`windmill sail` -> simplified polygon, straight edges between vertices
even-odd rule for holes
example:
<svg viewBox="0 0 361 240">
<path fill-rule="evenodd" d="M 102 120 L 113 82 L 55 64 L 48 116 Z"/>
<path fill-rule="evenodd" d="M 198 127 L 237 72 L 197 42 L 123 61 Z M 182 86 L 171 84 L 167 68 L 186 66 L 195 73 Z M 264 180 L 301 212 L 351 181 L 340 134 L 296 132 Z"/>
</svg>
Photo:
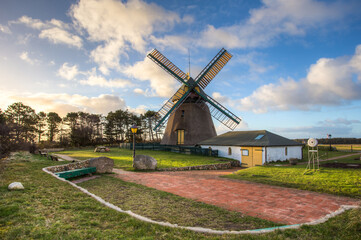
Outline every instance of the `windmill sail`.
<svg viewBox="0 0 361 240">
<path fill-rule="evenodd" d="M 152 50 L 147 56 L 158 65 L 165 70 L 171 75 L 175 78 L 181 83 L 186 84 L 187 80 L 187 74 L 186 74 L 177 67 L 169 60 L 162 54 L 156 49 Z"/>
<path fill-rule="evenodd" d="M 204 89 L 210 82 L 226 64 L 232 57 L 233 56 L 229 53 L 223 48 L 220 51 L 210 62 L 199 74 L 195 79 L 196 83 Z"/>
<path fill-rule="evenodd" d="M 155 130 L 162 126 L 175 111 L 185 100 L 187 96 L 191 90 L 185 90 L 185 88 L 181 87 L 180 87 L 176 93 L 168 100 L 166 102 L 162 107 L 157 113 L 155 119 L 159 120 L 158 121 L 155 126 L 154 129 Z M 173 100 L 177 98 L 177 101 Z"/>
<path fill-rule="evenodd" d="M 201 106 L 204 109 L 208 106 L 210 112 L 213 117 L 226 126 L 230 129 L 233 130 L 241 121 L 241 119 L 234 114 L 215 100 L 209 96 L 204 93 L 200 94 L 199 95 L 206 101 L 198 101 L 197 104 Z"/>
</svg>

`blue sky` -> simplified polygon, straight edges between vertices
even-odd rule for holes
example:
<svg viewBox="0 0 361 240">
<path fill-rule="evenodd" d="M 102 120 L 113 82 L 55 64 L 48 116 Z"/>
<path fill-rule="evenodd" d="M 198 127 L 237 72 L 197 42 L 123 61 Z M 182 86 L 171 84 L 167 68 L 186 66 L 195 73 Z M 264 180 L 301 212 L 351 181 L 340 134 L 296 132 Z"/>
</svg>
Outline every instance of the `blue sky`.
<svg viewBox="0 0 361 240">
<path fill-rule="evenodd" d="M 206 88 L 207 93 L 244 120 L 235 130 L 254 130 L 265 129 L 292 138 L 325 137 L 328 132 L 334 137 L 361 137 L 361 1 L 274 0 L 252 1 L 229 0 L 225 1 L 149 1 L 133 0 L 127 1 L 105 0 L 68 1 L 45 0 L 25 1 L 1 0 L 0 7 L 0 107 L 4 111 L 11 102 L 20 101 L 31 106 L 37 111 L 55 111 L 62 115 L 72 111 L 85 111 L 104 114 L 117 109 L 127 109 L 132 112 L 141 113 L 148 109 L 156 110 L 179 88 L 179 83 L 146 58 L 146 54 L 155 47 L 186 73 L 188 70 L 188 49 L 191 56 L 191 74 L 194 78 L 223 47 L 234 56 Z M 215 121 L 217 132 L 221 133 L 227 130 Z"/>
</svg>

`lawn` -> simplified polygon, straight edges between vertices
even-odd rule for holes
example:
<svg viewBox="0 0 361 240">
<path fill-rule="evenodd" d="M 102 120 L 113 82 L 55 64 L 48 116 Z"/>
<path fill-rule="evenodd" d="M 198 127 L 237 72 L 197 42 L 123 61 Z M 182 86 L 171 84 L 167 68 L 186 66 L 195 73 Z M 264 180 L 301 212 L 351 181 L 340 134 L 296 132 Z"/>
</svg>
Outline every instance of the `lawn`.
<svg viewBox="0 0 361 240">
<path fill-rule="evenodd" d="M 352 148 L 352 151 L 361 151 L 361 144 L 332 144 L 331 146 L 337 149 L 337 151 L 351 151 Z M 320 146 L 329 147 L 329 144 L 320 144 Z"/>
<path fill-rule="evenodd" d="M 157 167 L 160 168 L 183 167 L 190 166 L 194 166 L 211 164 L 222 163 L 222 161 L 216 160 L 221 158 L 195 155 L 191 155 L 169 152 L 162 151 L 144 150 L 136 150 L 136 154 L 148 155 L 151 156 L 157 160 Z M 114 160 L 114 168 L 121 168 L 129 170 L 132 169 L 132 156 L 133 152 L 127 149 L 111 148 L 110 152 L 102 153 L 95 153 L 93 149 L 75 150 L 59 152 L 59 154 L 65 154 L 75 158 L 81 160 L 103 156 L 109 157 Z"/>
<path fill-rule="evenodd" d="M 256 167 L 240 170 L 233 174 L 225 176 L 223 177 L 234 179 L 244 180 L 261 183 L 286 187 L 296 188 L 300 189 L 346 196 L 357 198 L 361 198 L 361 169 L 355 169 L 327 168 L 322 167 L 316 172 L 309 172 L 304 175 L 306 165 L 299 165 L 293 166 L 279 165 L 277 166 L 273 165 Z M 356 156 L 335 160 L 327 161 L 321 163 L 332 162 L 361 163 L 360 160 L 354 160 Z"/>
<path fill-rule="evenodd" d="M 108 208 L 66 183 L 58 180 L 40 169 L 44 167 L 56 164 L 63 164 L 63 162 L 54 162 L 38 156 L 19 154 L 12 158 L 0 160 L 0 239 L 128 239 L 264 239 L 361 239 L 361 209 L 348 211 L 322 224 L 314 226 L 305 226 L 295 230 L 277 231 L 272 233 L 259 235 L 221 235 L 223 236 L 202 234 L 184 230 L 170 228 L 142 222 L 131 217 Z M 15 181 L 21 181 L 24 185 L 26 190 L 18 191 L 8 191 L 6 186 Z M 177 198 L 169 197 L 169 194 L 164 194 L 165 199 L 173 200 L 170 205 L 166 200 L 161 202 L 163 207 L 172 210 Z M 143 191 L 128 191 L 134 199 L 142 198 Z M 156 199 L 157 193 L 151 194 L 147 193 L 145 198 Z M 210 217 L 203 216 L 202 221 L 215 221 Z M 138 187 L 135 184 L 123 186 Z M 174 211 L 182 211 L 181 208 Z M 103 186 L 105 190 L 108 186 Z M 229 218 L 232 219 L 232 213 Z M 196 219 L 195 221 L 202 222 Z"/>
</svg>

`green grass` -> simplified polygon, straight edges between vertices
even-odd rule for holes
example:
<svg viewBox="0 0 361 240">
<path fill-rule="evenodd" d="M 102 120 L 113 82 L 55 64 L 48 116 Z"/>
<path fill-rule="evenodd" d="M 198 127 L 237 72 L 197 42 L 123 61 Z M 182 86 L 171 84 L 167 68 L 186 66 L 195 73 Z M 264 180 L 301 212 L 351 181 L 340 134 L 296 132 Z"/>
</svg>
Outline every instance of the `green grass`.
<svg viewBox="0 0 361 240">
<path fill-rule="evenodd" d="M 183 226 L 202 227 L 223 230 L 241 230 L 265 228 L 269 227 L 280 226 L 280 224 L 276 224 L 272 222 L 244 215 L 240 213 L 230 211 L 214 206 L 191 200 L 169 193 L 157 190 L 140 185 L 126 182 L 111 176 L 102 176 L 102 177 L 89 181 L 78 184 L 91 192 L 116 205 L 124 210 L 130 210 L 136 213 L 150 218 L 154 220 L 173 223 Z"/>
<path fill-rule="evenodd" d="M 295 188 L 300 189 L 346 196 L 357 198 L 361 198 L 361 169 L 325 168 L 321 167 L 320 171 L 311 172 L 304 174 L 307 165 L 285 166 L 274 166 L 270 165 L 270 166 L 255 167 L 241 170 L 233 174 L 225 176 L 223 177 L 234 179 L 244 180 L 266 184 Z M 345 161 L 351 161 L 348 157 Z M 342 163 L 342 160 L 338 161 Z"/>
<path fill-rule="evenodd" d="M 162 168 L 181 167 L 203 165 L 221 163 L 223 162 L 218 160 L 219 158 L 205 156 L 193 155 L 189 155 L 177 153 L 161 151 L 143 150 L 136 150 L 136 154 L 148 155 L 151 156 L 157 160 L 157 167 Z M 59 152 L 59 154 L 65 154 L 75 158 L 81 160 L 103 156 L 109 157 L 114 160 L 114 168 L 123 168 L 128 170 L 132 170 L 132 156 L 133 152 L 127 149 L 111 148 L 110 152 L 102 153 L 94 153 L 94 149 L 76 150 L 67 151 Z"/>
<path fill-rule="evenodd" d="M 260 239 L 264 240 L 275 239 L 361 239 L 361 209 L 350 210 L 322 224 L 314 226 L 304 226 L 300 229 L 295 230 L 277 231 L 272 233 L 259 235 L 211 235 L 196 233 L 190 231 L 170 228 L 142 222 L 131 217 L 108 208 L 66 183 L 58 180 L 42 171 L 43 167 L 56 164 L 63 164 L 64 162 L 57 163 L 38 156 L 27 156 L 22 153 L 10 160 L 0 160 L 0 239 L 6 240 L 11 239 Z M 7 191 L 7 185 L 15 181 L 21 181 L 25 187 L 24 191 Z M 133 198 L 142 197 L 142 192 L 135 192 Z M 168 202 L 164 201 L 162 205 L 167 208 Z M 210 222 L 215 219 L 206 219 Z"/>
<path fill-rule="evenodd" d="M 330 145 L 338 150 L 336 151 L 351 151 L 351 145 L 352 147 L 352 151 L 361 151 L 361 144 L 351 144 L 353 145 L 349 144 L 332 144 Z M 320 146 L 330 147 L 329 146 L 329 144 L 320 144 Z"/>
</svg>

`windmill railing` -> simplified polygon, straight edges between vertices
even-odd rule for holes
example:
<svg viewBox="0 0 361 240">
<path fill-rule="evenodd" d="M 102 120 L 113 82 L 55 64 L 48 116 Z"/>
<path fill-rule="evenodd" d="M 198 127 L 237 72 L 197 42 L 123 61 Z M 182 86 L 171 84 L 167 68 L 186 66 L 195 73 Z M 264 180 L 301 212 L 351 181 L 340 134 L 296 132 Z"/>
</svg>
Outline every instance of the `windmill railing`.
<svg viewBox="0 0 361 240">
<path fill-rule="evenodd" d="M 162 145 L 158 143 L 136 143 L 135 145 L 135 149 L 138 150 L 146 150 L 165 151 L 179 153 L 186 154 L 207 156 L 218 157 L 218 150 L 214 150 L 206 148 L 194 147 L 189 146 L 173 145 Z M 120 148 L 129 149 L 133 149 L 133 144 L 131 143 L 124 143 L 120 145 Z"/>
</svg>

